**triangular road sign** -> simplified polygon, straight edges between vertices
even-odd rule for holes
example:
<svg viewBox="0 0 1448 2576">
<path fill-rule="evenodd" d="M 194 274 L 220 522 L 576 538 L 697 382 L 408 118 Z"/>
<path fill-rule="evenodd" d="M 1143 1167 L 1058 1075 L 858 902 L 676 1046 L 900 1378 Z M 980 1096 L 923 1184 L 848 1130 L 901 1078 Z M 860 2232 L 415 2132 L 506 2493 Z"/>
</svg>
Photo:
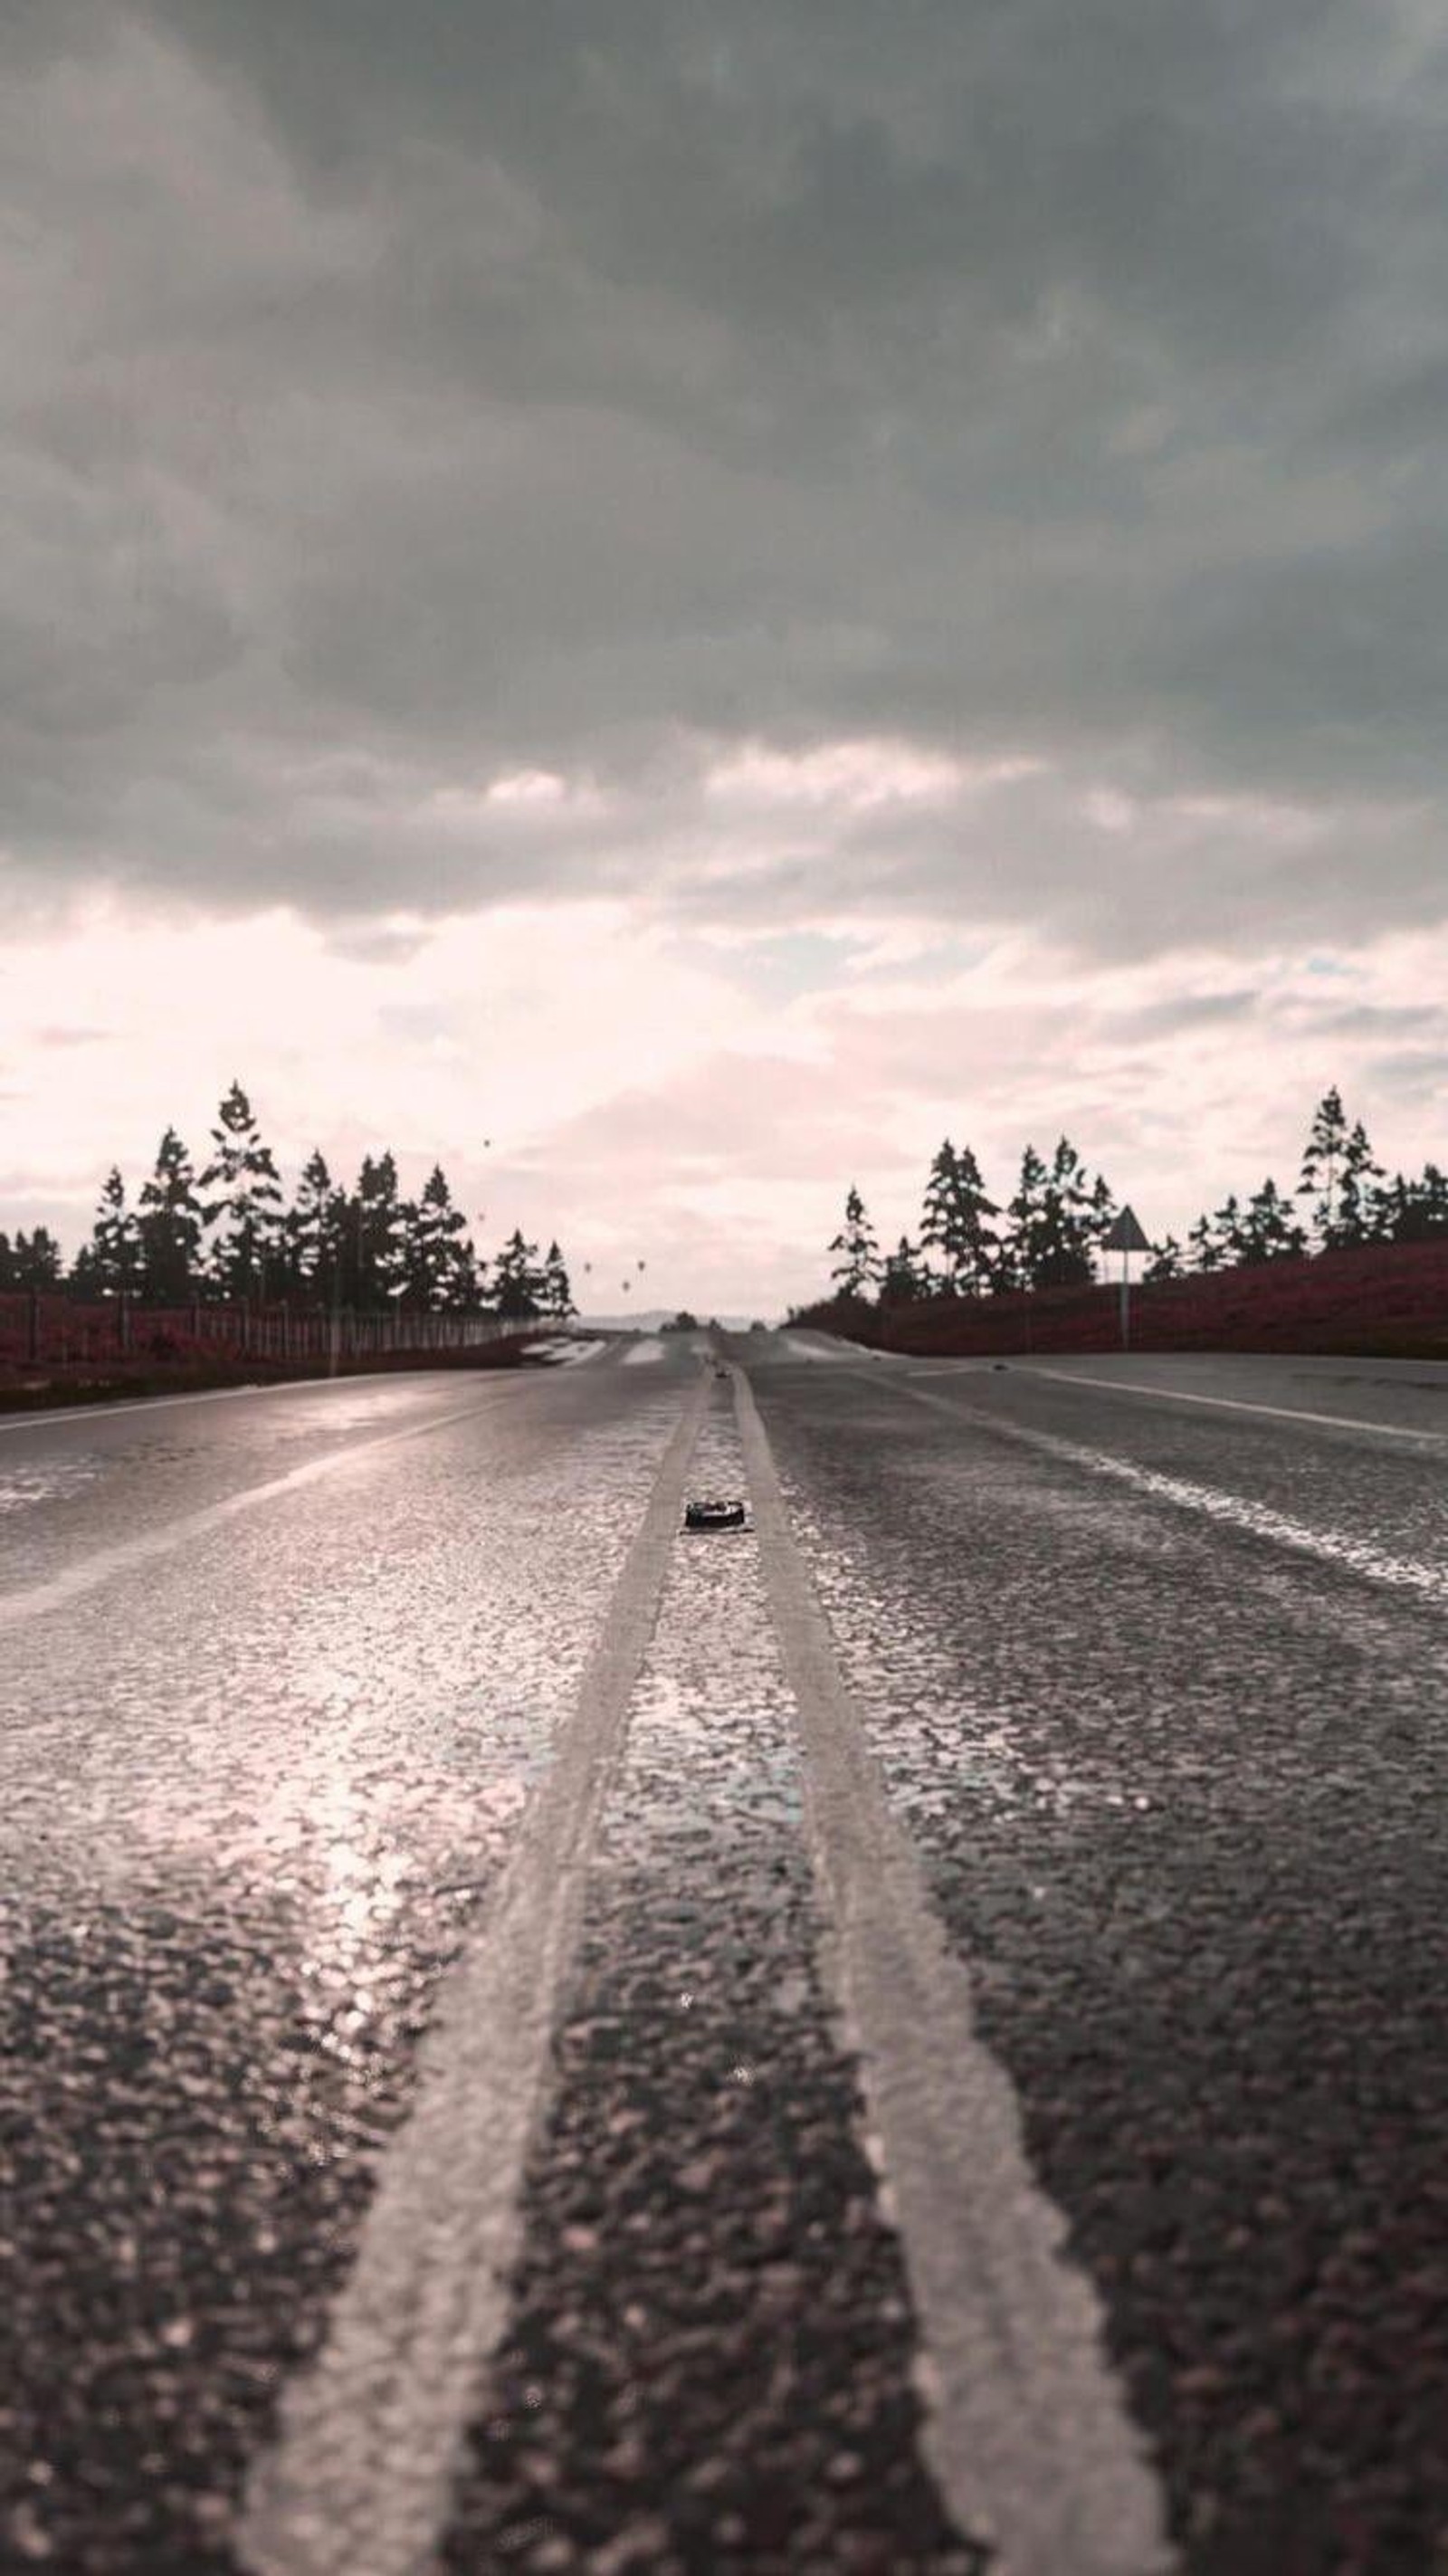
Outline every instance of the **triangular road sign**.
<svg viewBox="0 0 1448 2576">
<path fill-rule="evenodd" d="M 1122 1208 L 1109 1231 L 1102 1239 L 1102 1249 L 1126 1252 L 1146 1252 L 1152 1248 L 1130 1204 Z"/>
</svg>

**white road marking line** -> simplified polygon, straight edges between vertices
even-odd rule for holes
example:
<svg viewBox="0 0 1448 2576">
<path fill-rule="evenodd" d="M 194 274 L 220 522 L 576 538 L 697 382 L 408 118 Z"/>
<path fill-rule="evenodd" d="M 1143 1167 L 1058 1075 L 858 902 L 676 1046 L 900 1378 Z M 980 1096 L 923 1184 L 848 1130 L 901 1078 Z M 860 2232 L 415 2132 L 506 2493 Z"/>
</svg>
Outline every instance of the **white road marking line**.
<svg viewBox="0 0 1448 2576">
<path fill-rule="evenodd" d="M 0 1633 L 62 1607 L 102 1585 L 285 1494 L 299 1490 L 349 1464 L 397 1444 L 478 1416 L 485 1409 L 477 1398 L 471 1404 L 377 1436 L 344 1444 L 283 1474 L 102 1551 L 42 1583 L 0 1599 Z"/>
<path fill-rule="evenodd" d="M 1027 1362 L 1011 1362 L 1011 1373 L 1069 1385 L 1149 1396 L 1161 1400 L 1230 1410 L 1324 1427 L 1339 1428 L 1440 1445 L 1448 1440 L 1448 1433 L 1260 1403 L 1245 1399 L 1231 1399 L 1140 1382 L 1101 1378 L 1052 1369 Z"/>
<path fill-rule="evenodd" d="M 890 1356 L 840 1336 L 819 1336 L 818 1340 L 811 1340 L 800 1334 L 783 1332 L 778 1335 L 790 1356 L 806 1361 L 839 1363 L 854 1357 L 864 1357 L 874 1360 Z"/>
<path fill-rule="evenodd" d="M 1034 2179 L 1023 2148 L 1018 2102 L 1005 2071 L 975 2037 L 968 1970 L 950 1953 L 909 1841 L 897 1826 L 834 1656 L 830 1632 L 794 1540 L 763 1426 L 747 1378 L 735 1371 L 736 1404 L 768 1589 L 803 1746 L 807 1829 L 832 1924 L 824 1964 L 842 2009 L 889 2184 L 923 2344 L 924 2451 L 943 2499 L 964 2533 L 993 2546 L 999 2576 L 1153 2576 L 1172 2566 L 1162 2495 L 1103 2349 L 1102 2312 L 1092 2285 L 1064 2256 L 1065 2220 Z"/>
<path fill-rule="evenodd" d="M 383 2160 L 352 2273 L 335 2303 L 323 2352 L 283 2399 L 280 2443 L 253 2471 L 238 2547 L 253 2576 L 423 2576 L 444 2537 L 484 2364 L 508 2326 L 511 2275 L 522 2248 L 521 2194 L 528 2157 L 546 2101 L 553 2027 L 576 1943 L 590 1846 L 623 1743 L 628 1706 L 656 1619 L 709 1383 L 698 1383 L 671 1440 L 552 1766 L 531 1802 L 491 1906 L 451 1972 L 421 2050 L 415 2106 Z"/>
<path fill-rule="evenodd" d="M 418 1369 L 405 1371 L 352 1371 L 283 1381 L 195 1391 L 182 1395 L 137 1398 L 86 1405 L 39 1405 L 0 1413 L 0 1432 L 38 1428 L 68 1427 L 71 1423 L 113 1419 L 177 1407 L 308 1394 L 334 1390 L 355 1393 L 370 1386 L 394 1386 L 400 1381 L 411 1385 L 420 1376 L 437 1376 L 438 1372 Z"/>
<path fill-rule="evenodd" d="M 201 1391 L 169 1397 L 141 1398 L 79 1406 L 63 1405 L 39 1405 L 6 1412 L 0 1419 L 0 1432 L 43 1427 L 65 1427 L 72 1423 L 124 1417 L 139 1412 L 156 1412 L 176 1406 L 226 1402 L 356 1381 L 339 1379 L 289 1381 L 283 1386 L 250 1385 Z"/>
<path fill-rule="evenodd" d="M 1248 1534 L 1347 1569 L 1376 1582 L 1448 1604 L 1448 1568 L 1390 1555 L 1370 1543 L 1337 1531 L 1315 1529 L 1271 1508 L 1217 1488 L 1155 1470 L 980 1409 L 959 1405 L 898 1380 L 903 1394 L 959 1422 L 965 1421 L 1058 1458 L 1091 1474 L 1124 1483 L 1141 1494 L 1213 1519 Z"/>
</svg>

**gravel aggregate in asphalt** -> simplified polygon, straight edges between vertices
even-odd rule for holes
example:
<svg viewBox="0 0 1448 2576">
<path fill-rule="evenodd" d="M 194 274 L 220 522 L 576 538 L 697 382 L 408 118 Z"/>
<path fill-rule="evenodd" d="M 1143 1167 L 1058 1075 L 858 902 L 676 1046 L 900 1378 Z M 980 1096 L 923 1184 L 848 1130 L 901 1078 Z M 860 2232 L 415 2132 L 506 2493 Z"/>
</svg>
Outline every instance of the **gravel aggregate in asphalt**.
<svg viewBox="0 0 1448 2576">
<path fill-rule="evenodd" d="M 583 1961 L 557 2043 L 558 2092 L 529 2177 L 527 2244 L 507 2346 L 497 2357 L 445 2561 L 457 2574 L 495 2565 L 541 2571 L 844 2571 L 961 2576 L 985 2563 L 951 2531 L 917 2454 L 910 2301 L 860 2131 L 860 2101 L 818 1981 L 816 1913 L 799 1825 L 799 1778 L 789 1712 L 751 1535 L 682 1536 L 588 1890 Z M 737 1435 L 720 1410 L 700 1442 L 695 1483 L 706 1494 L 743 1491 Z"/>
<path fill-rule="evenodd" d="M 553 1387 L 520 1390 L 524 1403 L 374 1457 L 157 1561 L 142 1584 L 107 1586 L 15 1633 L 0 1686 L 4 1978 L 0 1998 L 0 2564 L 50 2565 L 72 2576 L 191 2576 L 233 2565 L 227 2534 L 246 2459 L 270 2426 L 281 2377 L 321 2336 L 329 2295 L 346 2273 L 379 2156 L 410 2101 L 417 2037 L 465 1926 L 507 1854 L 527 1790 L 587 1655 L 676 1413 L 675 1404 L 611 1398 L 605 1372 L 576 1371 L 572 1437 Z"/>
<path fill-rule="evenodd" d="M 1448 2070 L 1441 1999 L 1448 1988 L 1446 1626 L 1436 1608 L 1098 1487 L 1060 1462 L 819 1370 L 757 1379 L 805 1548 L 893 1796 L 926 1854 L 945 1919 L 973 1971 L 980 2031 L 1018 2085 L 1030 2154 L 1101 2294 L 1136 2411 L 1158 2444 L 1186 2564 L 1195 2576 L 1379 2576 L 1448 2566 Z M 1442 1500 L 1430 1462 L 1351 1453 L 1283 1465 L 1273 1484 L 1373 1532 L 1385 1476 L 1401 1480 L 1397 1529 L 1436 1529 Z M 1177 1424 L 1132 1432 L 1138 1448 L 1191 1450 Z M 1211 1474 L 1232 1472 L 1218 1433 L 1207 1435 Z M 1118 1446 L 1116 1406 L 1089 1434 Z"/>
</svg>

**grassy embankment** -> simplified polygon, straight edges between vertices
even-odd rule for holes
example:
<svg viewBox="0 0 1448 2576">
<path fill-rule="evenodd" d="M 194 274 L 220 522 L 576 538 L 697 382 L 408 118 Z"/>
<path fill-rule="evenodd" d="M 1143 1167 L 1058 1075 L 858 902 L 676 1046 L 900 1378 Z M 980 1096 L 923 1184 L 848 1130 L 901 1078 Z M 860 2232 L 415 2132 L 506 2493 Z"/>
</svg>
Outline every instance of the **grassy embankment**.
<svg viewBox="0 0 1448 2576">
<path fill-rule="evenodd" d="M 1136 1350 L 1283 1353 L 1448 1361 L 1448 1242 L 1372 1247 L 1262 1265 L 1131 1290 L 1131 1346 Z M 890 1351 L 931 1356 L 996 1356 L 1120 1350 L 1119 1286 L 1109 1285 L 976 1299 L 941 1299 L 882 1310 L 871 1302 L 825 1300 L 793 1318 L 798 1323 Z"/>
</svg>

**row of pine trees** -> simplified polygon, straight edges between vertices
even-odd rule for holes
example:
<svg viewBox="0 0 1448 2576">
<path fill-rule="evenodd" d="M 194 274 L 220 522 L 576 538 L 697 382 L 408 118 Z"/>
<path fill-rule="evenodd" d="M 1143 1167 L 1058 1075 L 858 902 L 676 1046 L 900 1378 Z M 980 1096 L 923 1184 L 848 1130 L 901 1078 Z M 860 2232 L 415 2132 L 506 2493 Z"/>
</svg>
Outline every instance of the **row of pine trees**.
<svg viewBox="0 0 1448 2576">
<path fill-rule="evenodd" d="M 1090 1174 L 1075 1147 L 1063 1135 L 1048 1165 L 1032 1144 L 1025 1147 L 1015 1194 L 1003 1205 L 990 1198 L 974 1152 L 945 1139 L 931 1163 L 917 1232 L 883 1256 L 859 1192 L 850 1188 L 841 1230 L 828 1247 L 837 1258 L 830 1274 L 837 1294 L 901 1304 L 938 1296 L 974 1296 L 1088 1284 L 1119 1209 L 1105 1177 Z M 1448 1175 L 1430 1161 L 1418 1177 L 1385 1174 L 1360 1120 L 1349 1124 L 1338 1088 L 1327 1091 L 1312 1118 L 1296 1190 L 1285 1193 L 1270 1176 L 1245 1200 L 1232 1193 L 1216 1211 L 1199 1216 L 1183 1243 L 1168 1234 L 1154 1249 L 1143 1276 L 1162 1281 L 1321 1251 L 1448 1238 Z"/>
<path fill-rule="evenodd" d="M 134 1207 L 118 1166 L 104 1180 L 91 1235 L 67 1270 L 59 1243 L 45 1226 L 0 1237 L 0 1290 L 67 1291 L 82 1299 L 130 1297 L 157 1306 L 178 1307 L 199 1299 L 249 1300 L 373 1311 L 401 1306 L 426 1312 L 492 1312 L 508 1320 L 575 1312 L 567 1268 L 556 1240 L 542 1257 L 517 1228 L 490 1263 L 480 1256 L 440 1165 L 435 1165 L 416 1200 L 403 1197 L 393 1154 L 367 1155 L 351 1189 L 335 1181 L 320 1150 L 311 1153 L 290 1204 L 244 1088 L 234 1081 L 219 1106 L 208 1158 L 199 1171 L 176 1129 L 168 1127 Z"/>
</svg>

